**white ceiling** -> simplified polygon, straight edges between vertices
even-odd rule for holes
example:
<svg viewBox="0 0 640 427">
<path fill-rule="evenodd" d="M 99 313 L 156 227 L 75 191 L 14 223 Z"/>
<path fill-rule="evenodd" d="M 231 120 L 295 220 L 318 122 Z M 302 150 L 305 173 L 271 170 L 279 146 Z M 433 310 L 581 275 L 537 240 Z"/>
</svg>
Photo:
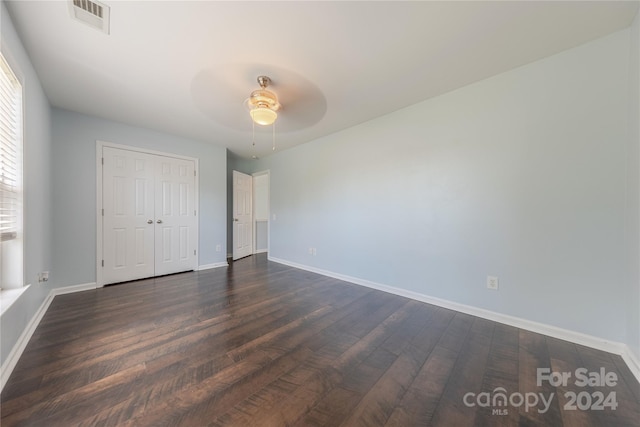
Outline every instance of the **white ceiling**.
<svg viewBox="0 0 640 427">
<path fill-rule="evenodd" d="M 67 1 L 6 1 L 8 8 L 51 103 L 55 106 L 221 145 L 242 156 L 251 157 L 251 122 L 242 102 L 257 88 L 257 75 L 269 75 L 283 107 L 276 125 L 278 150 L 304 143 L 524 64 L 543 58 L 629 26 L 638 10 L 638 2 L 553 1 L 463 2 L 356 2 L 330 1 L 310 2 L 124 1 L 102 0 L 111 7 L 110 36 L 72 19 Z M 271 154 L 271 129 L 257 129 L 257 156 Z"/>
</svg>

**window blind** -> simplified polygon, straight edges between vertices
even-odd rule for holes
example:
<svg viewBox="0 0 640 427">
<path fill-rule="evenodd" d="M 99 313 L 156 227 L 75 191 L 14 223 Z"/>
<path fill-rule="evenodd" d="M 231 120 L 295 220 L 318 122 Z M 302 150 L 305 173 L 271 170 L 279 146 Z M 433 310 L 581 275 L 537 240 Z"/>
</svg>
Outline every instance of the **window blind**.
<svg viewBox="0 0 640 427">
<path fill-rule="evenodd" d="M 0 194 L 0 241 L 16 239 L 20 222 L 21 186 L 21 161 L 22 139 L 22 90 L 21 85 L 2 55 L 0 55 Z"/>
</svg>

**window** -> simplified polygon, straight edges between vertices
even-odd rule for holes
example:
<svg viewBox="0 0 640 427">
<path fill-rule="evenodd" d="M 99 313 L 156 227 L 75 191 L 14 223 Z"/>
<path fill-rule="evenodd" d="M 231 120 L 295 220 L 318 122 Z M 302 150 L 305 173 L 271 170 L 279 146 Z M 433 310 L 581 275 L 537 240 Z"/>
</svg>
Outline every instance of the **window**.
<svg viewBox="0 0 640 427">
<path fill-rule="evenodd" d="M 23 283 L 22 241 L 22 105 L 22 86 L 4 58 L 0 53 L 0 281 L 0 288 L 5 289 L 21 287 Z"/>
</svg>

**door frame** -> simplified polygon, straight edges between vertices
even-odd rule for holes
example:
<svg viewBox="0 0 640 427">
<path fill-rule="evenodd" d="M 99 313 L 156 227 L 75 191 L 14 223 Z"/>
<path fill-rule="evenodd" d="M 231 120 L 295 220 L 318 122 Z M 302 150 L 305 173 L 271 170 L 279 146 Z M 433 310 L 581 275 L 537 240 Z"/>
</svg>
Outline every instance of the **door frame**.
<svg viewBox="0 0 640 427">
<path fill-rule="evenodd" d="M 199 265 L 200 250 L 199 243 L 199 225 L 200 221 L 199 200 L 199 159 L 182 155 L 120 144 L 96 140 L 96 288 L 104 287 L 104 282 L 102 265 L 103 257 L 103 225 L 102 206 L 103 190 L 102 157 L 103 147 L 107 147 L 137 152 L 154 155 L 158 155 L 183 160 L 194 161 L 195 170 L 194 195 L 194 208 L 197 214 L 196 229 L 196 238 L 195 245 L 197 249 L 196 256 L 196 270 Z"/>
</svg>

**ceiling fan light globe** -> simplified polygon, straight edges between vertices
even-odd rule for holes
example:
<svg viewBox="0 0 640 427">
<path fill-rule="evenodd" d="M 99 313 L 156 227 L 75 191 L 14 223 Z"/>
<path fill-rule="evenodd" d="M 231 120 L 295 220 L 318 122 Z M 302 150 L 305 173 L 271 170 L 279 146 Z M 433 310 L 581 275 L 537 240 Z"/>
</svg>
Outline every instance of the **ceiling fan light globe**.
<svg viewBox="0 0 640 427">
<path fill-rule="evenodd" d="M 256 124 L 263 125 L 271 125 L 276 121 L 277 117 L 277 113 L 269 108 L 263 107 L 258 107 L 250 110 L 250 114 L 252 119 Z"/>
</svg>

